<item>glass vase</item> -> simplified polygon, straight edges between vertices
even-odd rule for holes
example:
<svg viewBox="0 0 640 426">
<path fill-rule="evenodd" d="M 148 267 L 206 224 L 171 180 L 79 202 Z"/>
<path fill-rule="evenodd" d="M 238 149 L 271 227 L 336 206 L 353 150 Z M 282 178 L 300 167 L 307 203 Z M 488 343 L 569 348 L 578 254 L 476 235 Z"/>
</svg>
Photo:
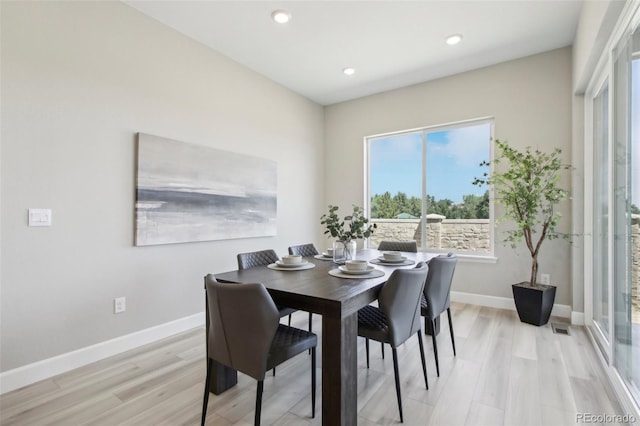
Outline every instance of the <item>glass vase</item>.
<svg viewBox="0 0 640 426">
<path fill-rule="evenodd" d="M 357 245 L 355 241 L 340 241 L 338 240 L 333 242 L 333 259 L 334 263 L 339 264 L 344 264 L 348 260 L 352 260 L 356 258 Z"/>
</svg>

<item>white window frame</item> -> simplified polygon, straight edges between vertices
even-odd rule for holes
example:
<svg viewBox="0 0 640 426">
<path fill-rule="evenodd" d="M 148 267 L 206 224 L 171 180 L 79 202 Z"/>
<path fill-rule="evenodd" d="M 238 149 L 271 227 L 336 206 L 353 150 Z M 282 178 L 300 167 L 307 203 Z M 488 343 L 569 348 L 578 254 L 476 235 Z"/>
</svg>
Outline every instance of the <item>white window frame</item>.
<svg viewBox="0 0 640 426">
<path fill-rule="evenodd" d="M 636 401 L 614 365 L 615 353 L 615 345 L 611 339 L 614 334 L 614 285 L 609 286 L 608 300 L 610 317 L 609 326 L 609 340 L 602 332 L 593 319 L 593 296 L 594 278 L 592 264 L 594 257 L 594 201 L 593 192 L 595 180 L 594 157 L 594 145 L 595 141 L 593 129 L 594 109 L 594 101 L 605 81 L 609 83 L 609 162 L 613 157 L 613 143 L 615 108 L 615 80 L 614 65 L 616 48 L 625 37 L 629 37 L 635 29 L 640 28 L 640 2 L 627 2 L 613 31 L 601 55 L 585 91 L 584 114 L 584 198 L 583 202 L 584 222 L 583 283 L 574 282 L 572 286 L 584 285 L 584 322 L 589 336 L 624 411 L 635 416 L 636 420 L 640 418 L 640 406 Z M 609 213 L 609 238 L 613 239 L 613 215 Z M 608 274 L 610 283 L 613 282 L 613 268 L 610 263 Z M 613 259 L 613 244 L 608 244 L 609 259 Z M 611 183 L 614 171 L 610 164 L 608 178 Z M 609 205 L 613 206 L 613 189 L 609 193 Z"/>
<path fill-rule="evenodd" d="M 423 164 L 426 164 L 426 134 L 434 132 L 450 130 L 484 124 L 490 124 L 490 129 L 491 141 L 493 141 L 495 128 L 494 127 L 495 118 L 491 116 L 422 127 L 385 133 L 364 136 L 365 167 L 364 174 L 364 198 L 363 203 L 365 212 L 367 217 L 371 217 L 371 196 L 370 192 L 371 184 L 371 141 L 381 138 L 413 133 L 422 133 L 423 157 Z M 494 263 L 498 260 L 495 256 L 495 230 L 494 197 L 493 187 L 489 186 L 489 229 L 490 247 L 488 252 L 483 253 L 467 251 L 456 251 L 458 258 L 482 262 L 487 262 Z M 451 249 L 436 249 L 427 247 L 426 249 L 419 247 L 418 249 L 430 253 L 446 253 L 452 251 Z M 493 143 L 489 143 L 490 173 L 493 169 L 493 162 L 494 154 Z M 423 214 L 425 209 L 426 189 L 423 184 L 422 191 L 422 206 Z M 426 241 L 426 227 L 422 226 L 422 241 Z M 422 167 L 422 179 L 426 182 L 426 167 Z"/>
</svg>

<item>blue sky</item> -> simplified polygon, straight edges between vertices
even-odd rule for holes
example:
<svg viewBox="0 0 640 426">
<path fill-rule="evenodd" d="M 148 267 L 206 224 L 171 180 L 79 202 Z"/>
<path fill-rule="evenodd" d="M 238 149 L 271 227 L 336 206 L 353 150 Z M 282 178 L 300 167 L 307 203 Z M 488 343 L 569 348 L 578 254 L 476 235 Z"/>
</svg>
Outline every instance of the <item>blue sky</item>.
<svg viewBox="0 0 640 426">
<path fill-rule="evenodd" d="M 475 176 L 479 178 L 486 169 L 479 166 L 480 161 L 489 159 L 490 139 L 490 123 L 461 128 L 427 133 L 427 193 L 434 196 L 436 200 L 447 198 L 461 204 L 463 195 L 471 194 L 482 195 L 487 188 L 479 188 L 471 184 Z M 421 197 L 422 155 L 422 137 L 420 132 L 386 137 L 373 140 L 370 147 L 371 163 L 371 195 L 381 194 L 387 191 L 394 195 L 398 192 L 404 192 L 409 196 Z"/>
</svg>

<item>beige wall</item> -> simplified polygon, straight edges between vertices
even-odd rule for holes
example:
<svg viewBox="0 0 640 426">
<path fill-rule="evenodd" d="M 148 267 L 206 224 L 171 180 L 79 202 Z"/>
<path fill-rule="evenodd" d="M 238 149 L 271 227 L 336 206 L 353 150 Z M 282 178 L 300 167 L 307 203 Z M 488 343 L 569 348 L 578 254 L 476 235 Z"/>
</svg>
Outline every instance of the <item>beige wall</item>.
<svg viewBox="0 0 640 426">
<path fill-rule="evenodd" d="M 517 147 L 534 146 L 548 151 L 556 147 L 563 149 L 563 157 L 568 163 L 571 159 L 571 118 L 572 87 L 571 48 L 565 48 L 413 86 L 327 107 L 325 115 L 326 152 L 326 203 L 348 206 L 353 203 L 362 204 L 364 167 L 363 136 L 490 116 L 495 117 L 495 137 L 509 141 Z M 497 264 L 461 262 L 456 272 L 453 290 L 502 297 L 511 297 L 511 284 L 528 279 L 531 258 L 522 249 L 517 256 L 510 247 L 496 244 Z M 546 243 L 540 258 L 540 273 L 550 273 L 552 283 L 558 286 L 556 303 L 571 305 L 570 268 L 570 248 L 565 242 L 556 240 Z M 569 203 L 560 208 L 567 220 L 562 222 L 561 229 L 567 231 L 571 229 Z M 570 179 L 567 175 L 564 184 L 570 186 Z M 498 207 L 497 216 L 502 213 Z M 506 224 L 497 229 L 505 229 Z"/>
<path fill-rule="evenodd" d="M 166 27 L 119 2 L 1 2 L 2 118 L 1 209 L 1 370 L 4 371 L 204 311 L 203 275 L 236 268 L 235 253 L 270 247 L 284 254 L 288 245 L 320 240 L 319 216 L 323 210 L 323 108 Z M 144 132 L 192 143 L 273 159 L 278 162 L 278 233 L 276 237 L 144 247 L 134 247 L 135 132 Z M 27 209 L 33 207 L 53 209 L 53 227 L 27 228 Z M 116 316 L 112 312 L 113 297 L 127 296 L 127 312 Z"/>
</svg>

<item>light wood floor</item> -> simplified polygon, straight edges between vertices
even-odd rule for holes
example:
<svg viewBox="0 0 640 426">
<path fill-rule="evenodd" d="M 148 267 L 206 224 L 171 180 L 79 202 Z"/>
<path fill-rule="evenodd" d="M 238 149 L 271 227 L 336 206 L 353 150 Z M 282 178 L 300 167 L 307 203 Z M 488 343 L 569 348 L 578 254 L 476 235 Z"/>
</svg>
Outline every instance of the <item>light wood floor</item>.
<svg viewBox="0 0 640 426">
<path fill-rule="evenodd" d="M 605 378 L 583 328 L 570 326 L 571 336 L 554 334 L 550 326 L 536 327 L 520 323 L 515 312 L 463 304 L 452 304 L 457 356 L 453 356 L 445 315 L 438 341 L 441 377 L 436 376 L 432 345 L 428 335 L 426 342 L 430 390 L 424 389 L 417 340 L 414 336 L 398 351 L 406 425 L 576 425 L 576 413 L 623 414 Z M 0 396 L 1 425 L 199 425 L 205 369 L 204 328 L 199 328 L 78 369 Z M 276 378 L 269 375 L 265 381 L 262 424 L 287 425 L 321 424 L 320 414 L 311 420 L 309 355 L 303 354 L 278 367 Z M 384 361 L 380 358 L 380 344 L 371 344 L 371 369 L 366 368 L 363 339 L 359 339 L 358 370 L 358 425 L 399 424 L 390 348 Z M 207 425 L 252 425 L 256 382 L 240 373 L 238 385 L 220 396 L 210 395 Z M 294 313 L 294 325 L 306 329 L 307 313 Z M 314 315 L 314 331 L 321 329 L 320 316 Z M 318 392 L 318 413 L 321 413 L 321 392 Z M 318 367 L 322 363 L 318 352 Z"/>
</svg>

